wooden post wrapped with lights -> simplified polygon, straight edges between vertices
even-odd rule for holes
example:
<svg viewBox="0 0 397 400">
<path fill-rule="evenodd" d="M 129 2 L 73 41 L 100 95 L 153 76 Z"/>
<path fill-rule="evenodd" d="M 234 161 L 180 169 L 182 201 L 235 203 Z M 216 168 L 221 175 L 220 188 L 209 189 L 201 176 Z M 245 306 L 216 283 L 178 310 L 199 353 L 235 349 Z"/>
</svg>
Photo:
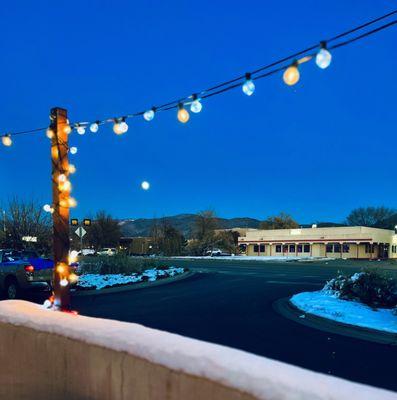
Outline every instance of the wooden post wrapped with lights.
<svg viewBox="0 0 397 400">
<path fill-rule="evenodd" d="M 68 135 L 71 129 L 68 123 L 66 110 L 59 108 L 53 108 L 50 115 L 51 123 L 49 130 L 51 139 L 52 177 L 53 203 L 53 240 L 54 262 L 54 293 L 53 301 L 56 308 L 65 311 L 69 311 L 71 307 L 69 286 L 69 251 L 70 247 L 69 230 L 69 208 L 71 204 L 69 174 L 68 149 Z"/>
</svg>

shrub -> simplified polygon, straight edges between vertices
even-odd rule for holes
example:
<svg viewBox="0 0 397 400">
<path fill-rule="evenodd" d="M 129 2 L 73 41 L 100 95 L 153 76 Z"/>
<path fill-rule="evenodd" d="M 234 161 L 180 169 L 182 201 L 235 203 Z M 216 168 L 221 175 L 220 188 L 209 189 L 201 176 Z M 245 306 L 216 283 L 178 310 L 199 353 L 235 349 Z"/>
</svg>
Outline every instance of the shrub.
<svg viewBox="0 0 397 400">
<path fill-rule="evenodd" d="M 397 284 L 396 280 L 377 270 L 366 270 L 349 276 L 347 275 L 340 275 L 326 283 L 323 290 L 328 291 L 334 294 L 340 299 L 357 301 L 374 308 L 380 307 L 387 308 L 394 308 L 397 304 Z"/>
</svg>

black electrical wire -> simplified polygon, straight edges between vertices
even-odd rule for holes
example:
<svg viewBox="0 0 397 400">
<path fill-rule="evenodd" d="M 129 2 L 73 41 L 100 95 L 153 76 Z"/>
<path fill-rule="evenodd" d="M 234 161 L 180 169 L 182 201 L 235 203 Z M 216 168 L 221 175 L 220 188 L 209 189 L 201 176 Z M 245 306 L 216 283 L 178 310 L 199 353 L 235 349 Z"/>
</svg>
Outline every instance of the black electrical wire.
<svg viewBox="0 0 397 400">
<path fill-rule="evenodd" d="M 298 52 L 289 55 L 271 63 L 263 66 L 251 71 L 251 75 L 256 75 L 250 79 L 257 80 L 270 76 L 287 68 L 290 64 L 280 66 L 265 73 L 258 75 L 259 73 L 291 60 L 295 60 L 296 58 L 319 48 L 318 43 Z M 200 98 L 208 98 L 231 90 L 241 86 L 241 80 L 245 78 L 245 74 L 210 87 L 201 91 L 197 92 Z M 391 16 L 397 14 L 397 9 L 388 13 L 328 39 L 322 42 L 330 43 L 359 31 Z M 342 47 L 393 26 L 397 24 L 397 19 L 354 37 L 327 47 L 329 49 L 336 49 Z M 156 111 L 165 111 L 177 108 L 180 103 L 184 103 L 193 97 L 190 95 L 155 107 Z M 109 122 L 140 116 L 141 116 L 147 111 L 140 111 L 126 116 L 93 121 L 99 125 Z M 13 136 L 18 135 L 34 133 L 46 130 L 46 128 L 39 128 L 0 135 L 2 137 L 9 135 Z M 81 125 L 85 127 L 92 122 L 83 122 L 85 123 L 73 124 L 72 126 Z M 316 54 L 309 55 L 312 57 Z"/>
</svg>

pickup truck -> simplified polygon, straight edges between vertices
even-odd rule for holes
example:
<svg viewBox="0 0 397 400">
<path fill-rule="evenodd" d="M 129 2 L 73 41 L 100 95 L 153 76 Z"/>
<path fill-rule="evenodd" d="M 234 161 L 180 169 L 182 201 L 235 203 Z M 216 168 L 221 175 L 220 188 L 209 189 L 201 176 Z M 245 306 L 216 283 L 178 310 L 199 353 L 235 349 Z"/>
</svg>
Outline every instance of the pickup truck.
<svg viewBox="0 0 397 400">
<path fill-rule="evenodd" d="M 51 290 L 51 284 L 53 273 L 53 260 L 41 258 L 34 252 L 28 251 L 20 251 L 4 249 L 0 251 L 0 289 L 2 289 L 7 299 L 14 299 L 20 297 L 22 292 L 38 290 L 39 291 L 47 291 Z"/>
</svg>

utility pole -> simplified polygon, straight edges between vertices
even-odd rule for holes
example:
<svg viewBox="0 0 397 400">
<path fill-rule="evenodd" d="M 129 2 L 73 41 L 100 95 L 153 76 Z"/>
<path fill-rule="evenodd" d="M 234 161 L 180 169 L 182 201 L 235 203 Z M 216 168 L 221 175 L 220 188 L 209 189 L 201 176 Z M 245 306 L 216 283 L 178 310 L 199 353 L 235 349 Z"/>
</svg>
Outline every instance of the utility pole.
<svg viewBox="0 0 397 400">
<path fill-rule="evenodd" d="M 52 108 L 50 115 L 51 123 L 50 128 L 53 132 L 51 143 L 52 175 L 53 207 L 53 241 L 54 263 L 54 272 L 53 276 L 54 286 L 54 305 L 65 312 L 71 310 L 69 284 L 69 251 L 70 247 L 69 232 L 69 209 L 70 187 L 64 184 L 68 179 L 69 174 L 68 151 L 68 132 L 69 127 L 67 117 L 67 110 L 59 108 Z"/>
</svg>

